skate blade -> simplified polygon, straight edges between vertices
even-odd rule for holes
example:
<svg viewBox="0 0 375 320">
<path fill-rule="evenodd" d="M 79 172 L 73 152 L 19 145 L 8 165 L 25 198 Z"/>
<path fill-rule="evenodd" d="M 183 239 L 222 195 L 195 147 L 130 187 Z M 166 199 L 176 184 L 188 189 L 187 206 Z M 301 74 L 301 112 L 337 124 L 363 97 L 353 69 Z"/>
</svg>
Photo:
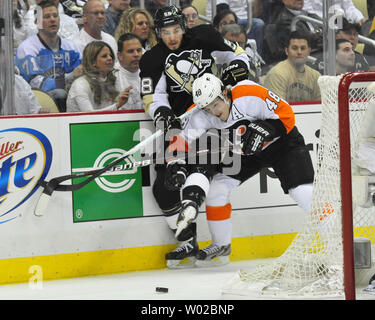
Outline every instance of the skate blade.
<svg viewBox="0 0 375 320">
<path fill-rule="evenodd" d="M 193 268 L 195 267 L 195 263 L 196 259 L 195 257 L 189 257 L 182 260 L 167 260 L 167 267 L 170 269 L 178 269 Z"/>
<path fill-rule="evenodd" d="M 221 257 L 216 257 L 210 260 L 196 260 L 195 265 L 198 267 L 215 267 L 222 266 L 228 264 L 229 264 L 230 260 L 229 261 L 229 256 L 219 256 Z"/>
</svg>

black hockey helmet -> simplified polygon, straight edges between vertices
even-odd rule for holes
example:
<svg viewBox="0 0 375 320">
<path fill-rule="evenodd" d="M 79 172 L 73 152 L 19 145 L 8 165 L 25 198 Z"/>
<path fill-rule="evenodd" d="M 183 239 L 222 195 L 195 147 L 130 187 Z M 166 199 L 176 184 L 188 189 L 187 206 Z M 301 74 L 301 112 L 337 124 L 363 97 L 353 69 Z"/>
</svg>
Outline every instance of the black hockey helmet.
<svg viewBox="0 0 375 320">
<path fill-rule="evenodd" d="M 159 37 L 161 28 L 173 25 L 178 24 L 182 27 L 183 30 L 185 30 L 186 22 L 186 20 L 181 10 L 177 7 L 173 5 L 165 7 L 164 7 L 157 10 L 154 17 L 154 21 L 155 29 Z"/>
</svg>

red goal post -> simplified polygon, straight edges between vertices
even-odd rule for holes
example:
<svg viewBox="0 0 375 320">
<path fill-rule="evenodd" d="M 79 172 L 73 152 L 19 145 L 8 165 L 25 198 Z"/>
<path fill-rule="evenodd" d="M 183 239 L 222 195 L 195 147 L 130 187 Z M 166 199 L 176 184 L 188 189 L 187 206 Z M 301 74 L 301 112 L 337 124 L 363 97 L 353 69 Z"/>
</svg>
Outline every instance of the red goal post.
<svg viewBox="0 0 375 320">
<path fill-rule="evenodd" d="M 353 300 L 356 298 L 355 289 L 354 259 L 353 230 L 353 212 L 352 189 L 351 155 L 350 132 L 350 121 L 349 110 L 350 98 L 349 91 L 351 84 L 358 82 L 371 82 L 375 81 L 375 72 L 355 72 L 346 74 L 340 80 L 338 88 L 338 109 L 339 131 L 340 159 L 341 181 L 342 213 L 343 244 L 344 262 L 344 278 L 345 298 L 348 300 Z"/>
</svg>

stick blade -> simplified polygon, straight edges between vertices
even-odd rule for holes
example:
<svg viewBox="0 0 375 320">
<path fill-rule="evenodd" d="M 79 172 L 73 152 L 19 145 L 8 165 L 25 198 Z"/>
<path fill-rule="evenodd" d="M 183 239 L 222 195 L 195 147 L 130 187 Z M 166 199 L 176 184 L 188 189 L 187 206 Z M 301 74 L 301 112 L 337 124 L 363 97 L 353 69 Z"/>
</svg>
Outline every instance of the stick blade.
<svg viewBox="0 0 375 320">
<path fill-rule="evenodd" d="M 50 197 L 52 196 L 45 193 L 42 193 L 35 208 L 34 213 L 35 216 L 39 216 L 39 217 L 44 215 L 46 211 Z"/>
</svg>

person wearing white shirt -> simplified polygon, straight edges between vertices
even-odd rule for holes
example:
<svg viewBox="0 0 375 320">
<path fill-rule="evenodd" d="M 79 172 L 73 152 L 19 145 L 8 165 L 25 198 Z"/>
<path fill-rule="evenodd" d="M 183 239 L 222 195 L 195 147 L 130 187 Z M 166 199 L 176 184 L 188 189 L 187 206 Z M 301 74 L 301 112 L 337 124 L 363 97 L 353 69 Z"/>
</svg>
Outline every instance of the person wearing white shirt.
<svg viewBox="0 0 375 320">
<path fill-rule="evenodd" d="M 247 0 L 216 0 L 216 13 L 223 10 L 231 10 L 235 13 L 238 18 L 238 23 L 247 30 L 248 17 L 247 4 Z M 261 8 L 261 0 L 253 0 L 251 3 L 253 7 L 253 11 L 252 24 L 251 28 L 247 36 L 250 39 L 254 39 L 257 44 L 257 51 L 261 56 L 263 52 L 263 31 L 265 24 L 263 20 L 259 18 L 254 16 L 254 15 L 258 10 L 254 8 Z M 212 14 L 211 1 L 209 0 L 206 4 L 206 15 L 209 19 L 213 19 Z"/>
<path fill-rule="evenodd" d="M 77 35 L 73 39 L 73 41 L 76 45 L 82 54 L 86 45 L 91 42 L 100 40 L 106 42 L 116 54 L 117 50 L 117 45 L 116 41 L 113 36 L 101 30 L 105 27 L 104 26 L 106 21 L 105 10 L 105 6 L 101 0 L 91 0 L 87 2 L 83 8 L 83 27 Z"/>
<path fill-rule="evenodd" d="M 22 76 L 15 74 L 14 91 L 15 105 L 14 103 L 15 109 L 15 114 L 19 115 L 28 114 L 34 114 L 41 113 L 42 108 L 38 101 L 36 97 L 33 93 L 30 85 L 26 82 Z"/>
<path fill-rule="evenodd" d="M 128 109 L 144 109 L 144 104 L 140 94 L 140 77 L 139 62 L 143 53 L 142 41 L 136 34 L 127 33 L 120 36 L 118 43 L 118 62 L 116 66 L 117 71 L 116 76 L 117 77 L 116 84 L 117 89 L 120 93 L 126 89 L 129 93 L 128 101 L 120 108 L 121 110 Z"/>
<path fill-rule="evenodd" d="M 356 8 L 352 1 L 353 0 L 335 0 L 333 5 L 335 14 L 343 15 L 350 22 L 355 23 L 359 23 L 361 26 L 366 20 L 366 19 L 360 10 Z M 321 18 L 323 17 L 323 0 L 304 0 L 303 10 L 307 11 L 307 12 L 315 14 Z"/>
<path fill-rule="evenodd" d="M 82 66 L 83 75 L 73 82 L 68 94 L 67 101 L 67 112 L 88 112 L 108 110 L 112 111 L 116 111 L 128 101 L 129 91 L 127 90 L 119 92 L 116 87 L 116 78 L 114 71 L 115 55 L 110 46 L 103 41 L 93 41 L 86 46 L 83 53 Z"/>
</svg>

